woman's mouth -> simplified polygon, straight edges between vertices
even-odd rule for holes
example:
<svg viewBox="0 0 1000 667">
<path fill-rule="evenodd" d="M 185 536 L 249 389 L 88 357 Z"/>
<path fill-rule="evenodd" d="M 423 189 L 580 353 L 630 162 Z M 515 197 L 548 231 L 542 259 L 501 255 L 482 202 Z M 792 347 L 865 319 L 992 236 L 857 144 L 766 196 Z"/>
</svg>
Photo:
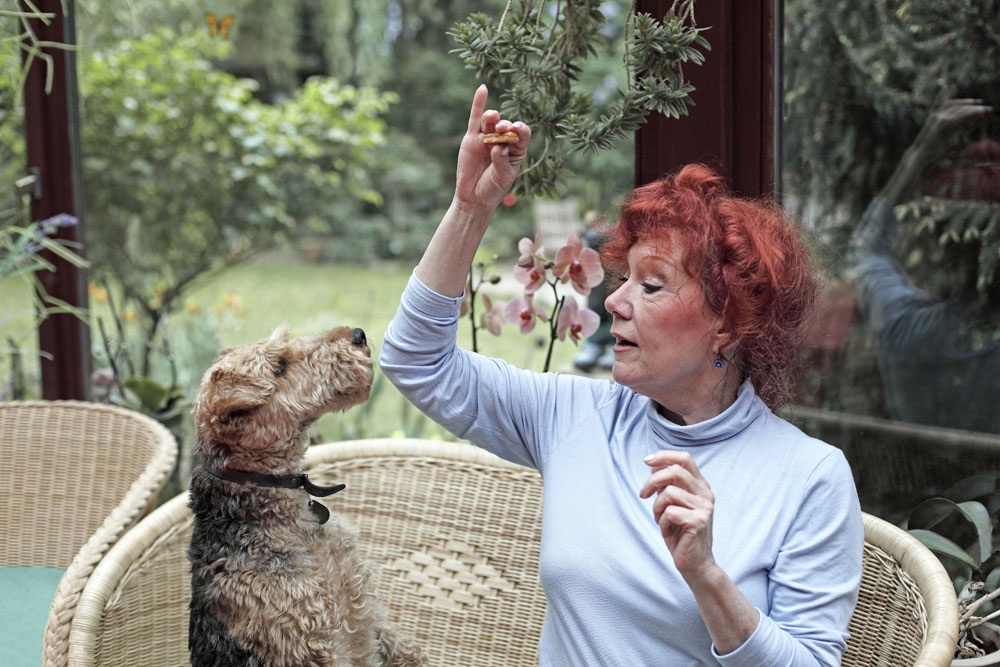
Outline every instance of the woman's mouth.
<svg viewBox="0 0 1000 667">
<path fill-rule="evenodd" d="M 615 335 L 615 341 L 616 339 L 615 348 L 620 349 L 637 348 L 637 344 L 629 340 L 620 336 Z"/>
</svg>

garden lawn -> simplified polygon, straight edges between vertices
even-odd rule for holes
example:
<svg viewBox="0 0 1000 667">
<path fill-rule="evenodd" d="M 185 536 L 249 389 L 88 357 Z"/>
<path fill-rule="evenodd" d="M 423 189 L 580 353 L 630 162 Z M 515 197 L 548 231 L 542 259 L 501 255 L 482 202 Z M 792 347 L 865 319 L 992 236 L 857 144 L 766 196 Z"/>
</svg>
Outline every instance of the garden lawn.
<svg viewBox="0 0 1000 667">
<path fill-rule="evenodd" d="M 279 323 L 287 322 L 294 334 L 311 335 L 333 327 L 342 325 L 364 328 L 376 359 L 387 326 L 397 309 L 400 295 L 413 268 L 412 262 L 353 265 L 308 262 L 297 258 L 270 257 L 248 262 L 202 280 L 190 296 L 189 307 L 212 311 L 221 306 L 231 313 L 234 294 L 242 304 L 242 313 L 226 317 L 218 333 L 222 344 L 235 345 L 254 341 L 267 336 Z M 357 406 L 342 414 L 325 416 L 318 424 L 319 437 L 325 441 L 362 437 L 408 436 L 453 438 L 442 429 L 418 413 L 376 369 L 375 388 L 368 404 Z M 514 326 L 505 326 L 502 335 L 497 337 L 481 329 L 478 333 L 479 352 L 503 358 L 520 367 L 541 371 L 545 358 L 547 329 L 540 323 L 533 333 L 523 336 Z M 578 348 L 571 343 L 557 340 L 550 369 L 572 372 L 571 361 Z M 498 286 L 490 288 L 497 298 L 509 299 L 520 295 L 520 284 L 506 276 Z M 459 345 L 471 350 L 471 329 L 466 317 L 459 326 Z"/>
</svg>

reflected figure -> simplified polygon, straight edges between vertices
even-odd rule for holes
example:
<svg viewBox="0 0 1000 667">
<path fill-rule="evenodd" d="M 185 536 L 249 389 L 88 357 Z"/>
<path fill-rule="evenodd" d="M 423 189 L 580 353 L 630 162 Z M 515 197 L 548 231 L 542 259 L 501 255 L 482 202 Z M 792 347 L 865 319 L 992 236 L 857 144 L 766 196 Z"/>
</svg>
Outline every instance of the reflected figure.
<svg viewBox="0 0 1000 667">
<path fill-rule="evenodd" d="M 933 113 L 899 163 L 888 183 L 868 206 L 852 237 L 848 273 L 853 283 L 861 317 L 879 345 L 878 362 L 889 415 L 897 420 L 976 431 L 1000 433 L 1000 413 L 995 405 L 1000 391 L 1000 278 L 977 281 L 982 263 L 988 261 L 979 243 L 968 237 L 942 245 L 938 240 L 942 229 L 947 229 L 948 215 L 975 209 L 987 225 L 995 226 L 1000 218 L 1000 144 L 988 138 L 972 144 L 951 160 L 941 160 L 948 134 L 966 122 L 989 115 L 991 108 L 976 100 L 951 100 Z M 932 208 L 916 230 L 910 230 L 910 252 L 921 252 L 924 259 L 940 252 L 940 282 L 948 287 L 914 286 L 897 259 L 903 225 L 916 224 L 896 206 L 913 201 L 916 194 L 926 195 L 922 202 Z"/>
</svg>

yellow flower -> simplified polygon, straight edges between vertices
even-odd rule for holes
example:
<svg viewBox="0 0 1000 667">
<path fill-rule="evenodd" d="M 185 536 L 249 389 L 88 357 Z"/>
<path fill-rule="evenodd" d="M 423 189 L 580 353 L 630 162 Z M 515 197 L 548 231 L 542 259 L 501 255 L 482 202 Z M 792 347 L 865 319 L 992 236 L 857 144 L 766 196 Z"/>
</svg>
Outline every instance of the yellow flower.
<svg viewBox="0 0 1000 667">
<path fill-rule="evenodd" d="M 242 314 L 244 310 L 244 305 L 240 295 L 233 293 L 224 293 L 222 298 L 224 305 L 231 307 L 234 312 L 238 314 Z"/>
<path fill-rule="evenodd" d="M 223 306 L 221 305 L 216 305 L 213 309 L 213 313 L 217 316 L 221 316 L 223 312 Z"/>
<path fill-rule="evenodd" d="M 92 298 L 99 303 L 103 303 L 107 302 L 108 298 L 108 294 L 106 289 L 101 287 L 97 287 L 92 291 L 91 296 Z"/>
<path fill-rule="evenodd" d="M 196 300 L 192 299 L 188 299 L 186 303 L 186 307 L 187 311 L 193 314 L 198 312 L 200 308 Z"/>
<path fill-rule="evenodd" d="M 138 315 L 134 308 L 130 307 L 126 307 L 123 311 L 122 315 L 124 320 L 131 323 L 137 321 Z"/>
</svg>

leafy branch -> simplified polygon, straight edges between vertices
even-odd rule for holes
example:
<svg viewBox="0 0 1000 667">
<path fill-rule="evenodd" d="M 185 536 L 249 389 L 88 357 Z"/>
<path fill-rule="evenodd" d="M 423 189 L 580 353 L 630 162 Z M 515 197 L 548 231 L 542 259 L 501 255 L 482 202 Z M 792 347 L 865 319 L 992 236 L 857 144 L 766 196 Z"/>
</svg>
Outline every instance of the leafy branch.
<svg viewBox="0 0 1000 667">
<path fill-rule="evenodd" d="M 558 0 L 554 2 L 519 0 L 515 6 L 511 0 L 496 24 L 484 13 L 475 13 L 448 32 L 461 46 L 453 50 L 476 75 L 502 86 L 500 114 L 522 120 L 531 126 L 542 147 L 522 170 L 512 190 L 516 195 L 554 195 L 567 152 L 607 150 L 639 128 L 653 111 L 674 119 L 688 114 L 693 86 L 684 78 L 683 65 L 704 63 L 704 53 L 711 47 L 694 21 L 694 0 L 677 0 L 661 21 L 646 13 L 636 14 L 634 1 L 625 19 L 625 63 L 627 86 L 599 117 L 589 94 L 573 91 L 573 82 L 578 80 L 586 59 L 597 54 L 597 47 L 606 41 L 602 29 L 606 21 L 599 0 Z"/>
<path fill-rule="evenodd" d="M 31 22 L 35 20 L 40 21 L 47 26 L 57 17 L 55 13 L 42 11 L 30 0 L 23 0 L 28 11 L 5 10 L 0 8 L 0 18 L 14 18 L 20 25 L 20 32 L 0 39 L 0 45 L 11 42 L 17 47 L 16 51 L 25 53 L 24 61 L 16 80 L 15 90 L 17 97 L 15 102 L 19 103 L 28 74 L 36 58 L 42 60 L 46 65 L 45 94 L 51 93 L 54 76 L 54 60 L 51 55 L 44 52 L 45 47 L 67 50 L 77 50 L 75 45 L 39 39 Z M 66 0 L 62 0 L 63 15 L 68 14 Z"/>
</svg>

